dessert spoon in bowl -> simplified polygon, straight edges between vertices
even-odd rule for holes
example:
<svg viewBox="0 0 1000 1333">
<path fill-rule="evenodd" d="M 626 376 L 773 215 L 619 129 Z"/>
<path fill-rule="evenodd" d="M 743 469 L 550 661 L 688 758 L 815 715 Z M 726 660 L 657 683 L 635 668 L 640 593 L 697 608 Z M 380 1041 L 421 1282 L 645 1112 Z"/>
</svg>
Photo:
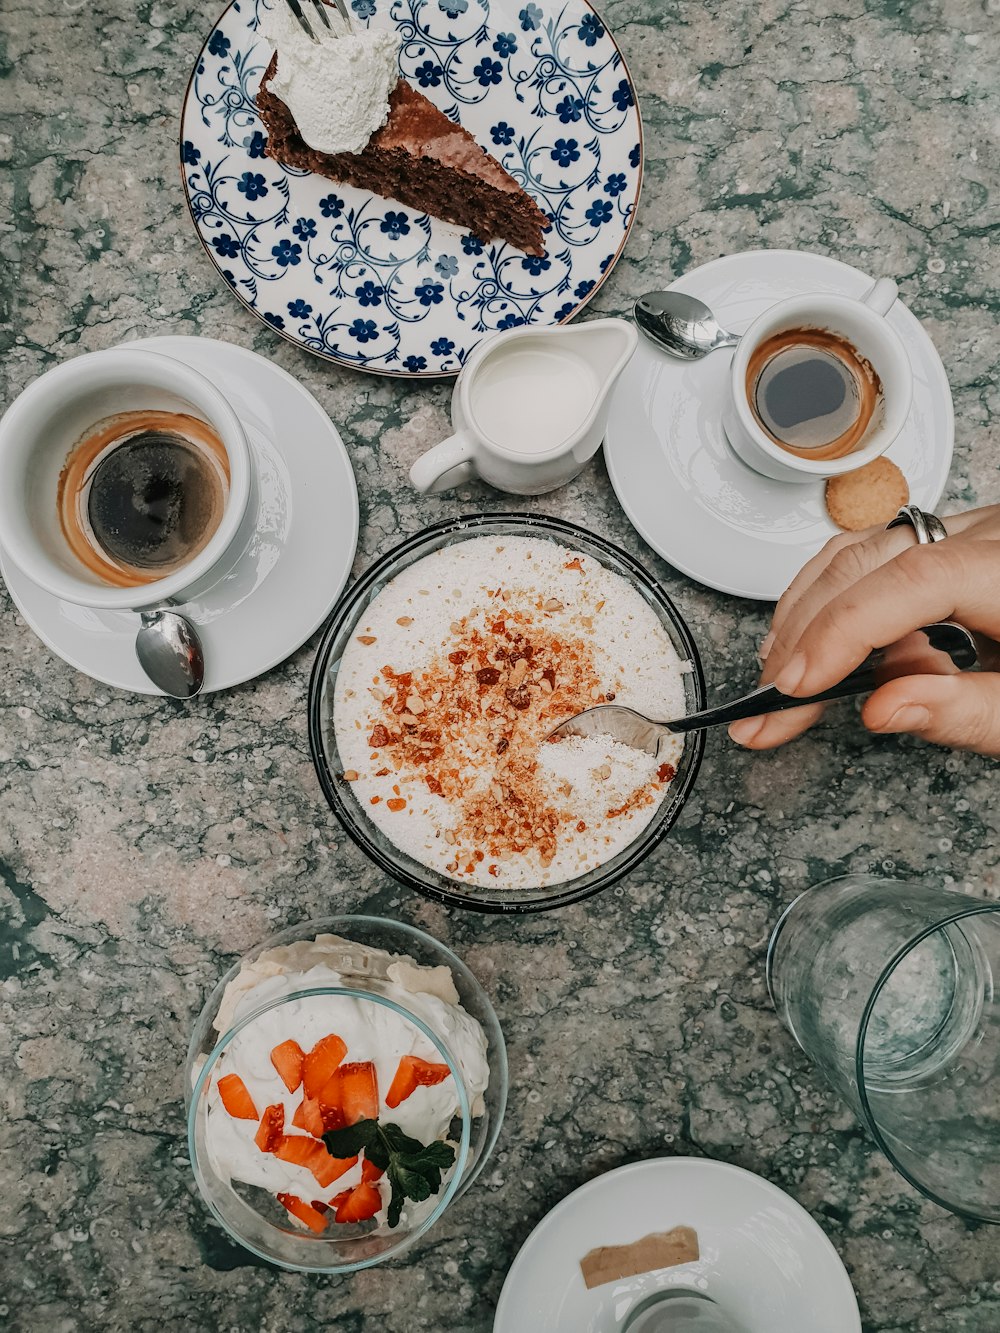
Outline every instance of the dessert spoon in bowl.
<svg viewBox="0 0 1000 1333">
<path fill-rule="evenodd" d="M 820 693 L 806 697 L 785 696 L 772 685 L 761 686 L 740 698 L 667 722 L 656 722 L 627 707 L 615 704 L 593 707 L 562 722 L 549 733 L 546 740 L 603 735 L 657 757 L 661 740 L 666 736 L 696 731 L 746 718 L 872 692 L 886 681 L 913 674 L 949 674 L 976 666 L 979 656 L 976 642 L 971 632 L 952 622 L 941 622 L 922 627 L 890 647 L 876 649 L 839 683 Z"/>
</svg>

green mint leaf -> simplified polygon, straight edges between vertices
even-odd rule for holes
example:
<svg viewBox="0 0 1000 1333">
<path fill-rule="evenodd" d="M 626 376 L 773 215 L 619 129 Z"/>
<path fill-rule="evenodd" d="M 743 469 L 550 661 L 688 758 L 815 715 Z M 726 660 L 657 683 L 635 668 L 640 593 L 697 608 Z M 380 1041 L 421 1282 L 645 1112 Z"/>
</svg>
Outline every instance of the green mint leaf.
<svg viewBox="0 0 1000 1333">
<path fill-rule="evenodd" d="M 390 1182 L 406 1196 L 416 1202 L 420 1202 L 429 1198 L 432 1191 L 431 1182 L 426 1175 L 409 1167 L 403 1158 L 395 1157 L 389 1165 L 389 1174 Z"/>
<path fill-rule="evenodd" d="M 435 1194 L 441 1189 L 441 1174 L 439 1170 L 435 1169 L 425 1173 L 421 1173 L 422 1178 L 426 1180 L 428 1188 L 430 1194 Z"/>
<path fill-rule="evenodd" d="M 448 1168 L 454 1163 L 456 1155 L 454 1147 L 450 1144 L 439 1140 L 431 1143 L 422 1148 L 419 1152 L 408 1157 L 408 1162 L 414 1169 L 424 1171 L 434 1168 L 441 1170 Z"/>
<path fill-rule="evenodd" d="M 377 1141 L 379 1133 L 378 1123 L 374 1120 L 362 1120 L 353 1125 L 324 1133 L 322 1137 L 325 1145 L 333 1157 L 340 1159 L 348 1158 L 356 1155 L 363 1149 L 367 1149 L 373 1141 Z"/>
<path fill-rule="evenodd" d="M 397 1124 L 367 1120 L 345 1129 L 329 1132 L 322 1137 L 333 1156 L 349 1157 L 363 1149 L 367 1159 L 376 1167 L 386 1172 L 391 1189 L 387 1220 L 390 1228 L 398 1227 L 406 1201 L 423 1202 L 441 1189 L 441 1172 L 454 1164 L 456 1154 L 452 1145 L 437 1140 L 426 1145 L 404 1133 Z"/>
<path fill-rule="evenodd" d="M 375 1167 L 383 1171 L 387 1169 L 390 1163 L 391 1155 L 382 1135 L 380 1134 L 371 1140 L 365 1147 L 365 1156 Z"/>
<path fill-rule="evenodd" d="M 380 1131 L 390 1151 L 394 1154 L 410 1154 L 420 1152 L 425 1147 L 420 1141 L 408 1136 L 394 1123 L 380 1124 Z"/>
<path fill-rule="evenodd" d="M 391 1185 L 391 1195 L 387 1217 L 389 1228 L 395 1228 L 399 1223 L 404 1201 L 404 1196 L 390 1172 L 389 1177 Z"/>
</svg>

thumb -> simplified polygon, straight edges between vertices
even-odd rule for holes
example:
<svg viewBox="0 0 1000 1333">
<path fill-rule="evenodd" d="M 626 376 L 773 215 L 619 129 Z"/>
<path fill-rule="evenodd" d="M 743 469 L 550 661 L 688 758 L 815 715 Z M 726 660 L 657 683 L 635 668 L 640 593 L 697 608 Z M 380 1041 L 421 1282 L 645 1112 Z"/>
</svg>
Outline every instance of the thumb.
<svg viewBox="0 0 1000 1333">
<path fill-rule="evenodd" d="M 861 718 L 869 729 L 878 733 L 912 733 L 934 743 L 1000 757 L 1000 674 L 984 672 L 973 674 L 911 676 L 894 680 L 873 693 L 864 705 Z"/>
</svg>

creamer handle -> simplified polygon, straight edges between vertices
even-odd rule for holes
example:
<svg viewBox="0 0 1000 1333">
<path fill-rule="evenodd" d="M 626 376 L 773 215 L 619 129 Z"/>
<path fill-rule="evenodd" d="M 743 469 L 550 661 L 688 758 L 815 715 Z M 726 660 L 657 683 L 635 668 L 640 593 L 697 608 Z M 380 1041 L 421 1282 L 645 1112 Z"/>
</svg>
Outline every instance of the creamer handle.
<svg viewBox="0 0 1000 1333">
<path fill-rule="evenodd" d="M 410 481 L 420 493 L 438 493 L 462 484 L 476 476 L 473 460 L 473 441 L 468 435 L 460 431 L 432 448 L 415 462 L 410 469 Z"/>
</svg>

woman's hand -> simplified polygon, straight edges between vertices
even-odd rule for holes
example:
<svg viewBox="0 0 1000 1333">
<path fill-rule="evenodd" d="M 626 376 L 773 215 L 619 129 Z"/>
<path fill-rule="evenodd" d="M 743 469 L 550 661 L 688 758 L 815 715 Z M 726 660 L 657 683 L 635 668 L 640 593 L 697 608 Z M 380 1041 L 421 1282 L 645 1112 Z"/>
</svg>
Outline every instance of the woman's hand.
<svg viewBox="0 0 1000 1333">
<path fill-rule="evenodd" d="M 764 683 L 772 683 L 789 695 L 808 696 L 833 686 L 875 649 L 892 644 L 920 626 L 942 620 L 953 620 L 978 633 L 1000 641 L 1000 505 L 946 518 L 947 540 L 918 547 L 912 528 L 873 529 L 832 539 L 801 571 L 778 603 L 769 633 L 761 647 Z M 1000 756 L 1000 674 L 987 671 L 973 674 L 908 676 L 888 682 L 868 697 L 861 714 L 866 727 L 878 733 L 912 732 L 939 744 Z M 774 748 L 806 731 L 822 714 L 823 707 L 815 705 L 732 724 L 731 739 L 754 750 Z"/>
</svg>

